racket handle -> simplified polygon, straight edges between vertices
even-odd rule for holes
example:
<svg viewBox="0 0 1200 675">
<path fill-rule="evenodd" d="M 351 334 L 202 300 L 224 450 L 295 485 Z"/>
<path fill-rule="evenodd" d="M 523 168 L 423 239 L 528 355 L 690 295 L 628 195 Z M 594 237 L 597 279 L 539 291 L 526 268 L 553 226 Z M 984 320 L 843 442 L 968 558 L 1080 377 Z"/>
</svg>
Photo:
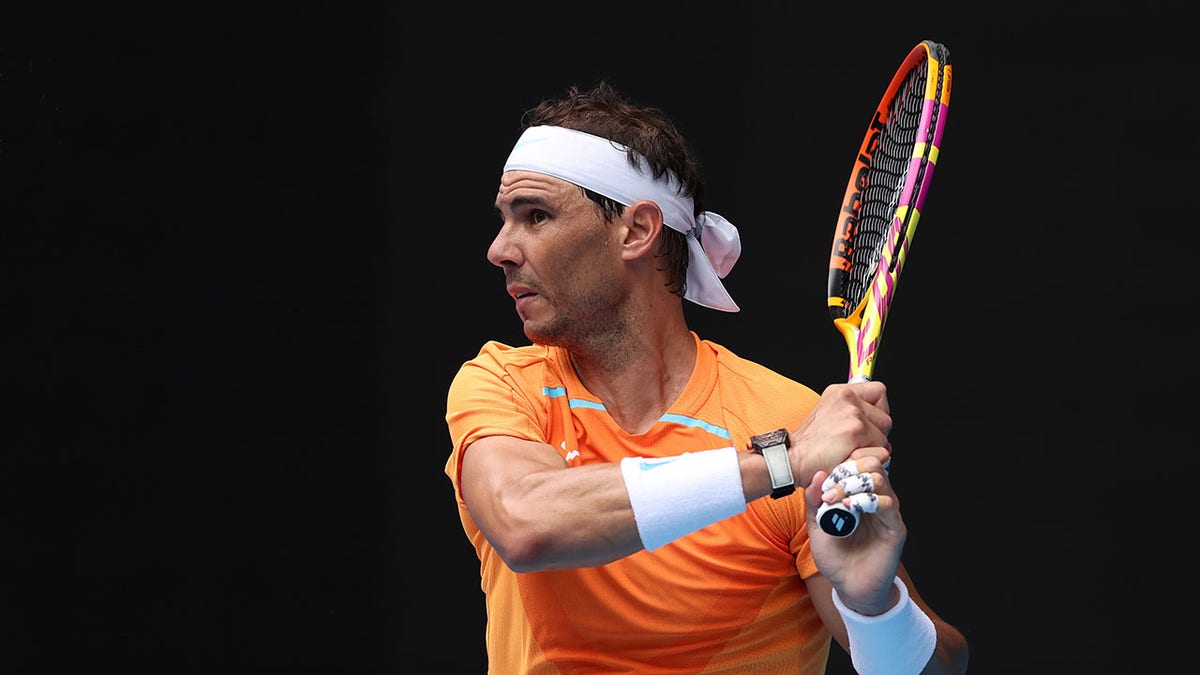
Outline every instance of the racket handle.
<svg viewBox="0 0 1200 675">
<path fill-rule="evenodd" d="M 849 536 L 856 530 L 860 517 L 858 513 L 849 509 L 839 502 L 832 504 L 822 504 L 817 513 L 817 520 L 822 530 L 832 536 L 841 538 Z M 866 374 L 857 374 L 849 378 L 848 383 L 866 382 L 872 379 Z M 891 458 L 883 466 L 886 473 Z"/>
<path fill-rule="evenodd" d="M 859 514 L 849 509 L 839 502 L 833 504 L 823 503 L 817 511 L 817 520 L 822 530 L 829 535 L 840 538 L 848 536 L 856 530 L 859 520 Z"/>
</svg>

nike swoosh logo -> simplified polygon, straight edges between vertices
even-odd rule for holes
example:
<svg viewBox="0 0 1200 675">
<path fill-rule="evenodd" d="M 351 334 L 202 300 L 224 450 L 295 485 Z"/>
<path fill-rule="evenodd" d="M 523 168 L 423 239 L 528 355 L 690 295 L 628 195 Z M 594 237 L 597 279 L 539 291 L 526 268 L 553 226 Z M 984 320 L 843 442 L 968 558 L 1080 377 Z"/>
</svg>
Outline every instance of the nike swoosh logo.
<svg viewBox="0 0 1200 675">
<path fill-rule="evenodd" d="M 642 460 L 640 463 L 640 469 L 643 471 L 648 471 L 652 469 L 667 465 L 673 460 L 668 459 L 666 460 L 650 461 Z"/>
</svg>

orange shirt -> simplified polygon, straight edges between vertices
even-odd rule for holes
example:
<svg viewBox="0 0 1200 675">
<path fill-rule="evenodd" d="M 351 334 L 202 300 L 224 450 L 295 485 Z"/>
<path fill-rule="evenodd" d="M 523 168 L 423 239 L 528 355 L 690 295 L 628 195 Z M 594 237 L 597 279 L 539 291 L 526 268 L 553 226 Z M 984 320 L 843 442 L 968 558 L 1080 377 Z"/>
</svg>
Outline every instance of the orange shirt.
<svg viewBox="0 0 1200 675">
<path fill-rule="evenodd" d="M 505 674 L 560 673 L 824 673 L 831 637 L 810 602 L 803 579 L 817 572 L 809 550 L 802 491 L 778 500 L 763 498 L 748 504 L 745 512 L 713 524 L 650 552 L 645 550 L 606 565 L 580 569 L 517 574 L 506 566 L 472 520 L 461 497 L 460 472 L 463 449 L 476 439 L 496 434 L 546 442 L 557 449 L 569 466 L 618 461 L 629 456 L 660 457 L 730 446 L 746 450 L 751 435 L 783 427 L 794 429 L 818 401 L 817 392 L 698 336 L 696 368 L 682 395 L 649 431 L 632 436 L 615 424 L 600 401 L 579 382 L 564 349 L 539 345 L 512 347 L 492 341 L 485 344 L 476 358 L 464 364 L 450 385 L 446 418 L 454 445 L 445 469 L 454 486 L 463 527 L 481 561 L 481 585 L 486 597 L 488 672 Z"/>
</svg>

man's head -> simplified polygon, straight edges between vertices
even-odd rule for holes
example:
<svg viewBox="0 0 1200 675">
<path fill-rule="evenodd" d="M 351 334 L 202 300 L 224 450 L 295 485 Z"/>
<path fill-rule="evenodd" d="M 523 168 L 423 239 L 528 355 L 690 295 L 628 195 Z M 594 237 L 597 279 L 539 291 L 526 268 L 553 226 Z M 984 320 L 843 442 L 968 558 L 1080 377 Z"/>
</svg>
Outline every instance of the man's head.
<svg viewBox="0 0 1200 675">
<path fill-rule="evenodd" d="M 604 81 L 586 92 L 572 86 L 564 97 L 544 101 L 526 113 L 522 123 L 525 130 L 505 165 L 505 171 L 517 169 L 547 173 L 579 186 L 609 220 L 638 200 L 653 200 L 662 210 L 665 224 L 656 253 L 671 292 L 710 308 L 739 311 L 720 280 L 730 271 L 740 252 L 740 240 L 736 228 L 716 214 L 704 212 L 701 204 L 704 188 L 697 159 L 671 120 L 660 109 L 632 104 Z"/>
</svg>

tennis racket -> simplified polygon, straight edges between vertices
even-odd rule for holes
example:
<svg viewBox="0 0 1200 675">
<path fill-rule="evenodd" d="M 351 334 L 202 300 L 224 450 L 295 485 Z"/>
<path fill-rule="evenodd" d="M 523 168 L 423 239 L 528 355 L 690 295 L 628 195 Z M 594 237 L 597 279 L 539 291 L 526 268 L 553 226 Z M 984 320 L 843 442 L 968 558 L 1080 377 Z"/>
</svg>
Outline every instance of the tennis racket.
<svg viewBox="0 0 1200 675">
<path fill-rule="evenodd" d="M 844 338 L 849 352 L 849 382 L 871 380 L 884 324 L 894 300 L 899 277 L 925 203 L 941 147 L 951 92 L 950 54 L 944 45 L 926 39 L 915 46 L 908 54 L 892 78 L 871 119 L 851 171 L 833 239 L 828 277 L 828 306 L 834 325 Z M 856 529 L 861 513 L 839 503 L 822 505 L 817 518 L 823 530 L 833 536 L 846 537 Z"/>
</svg>

